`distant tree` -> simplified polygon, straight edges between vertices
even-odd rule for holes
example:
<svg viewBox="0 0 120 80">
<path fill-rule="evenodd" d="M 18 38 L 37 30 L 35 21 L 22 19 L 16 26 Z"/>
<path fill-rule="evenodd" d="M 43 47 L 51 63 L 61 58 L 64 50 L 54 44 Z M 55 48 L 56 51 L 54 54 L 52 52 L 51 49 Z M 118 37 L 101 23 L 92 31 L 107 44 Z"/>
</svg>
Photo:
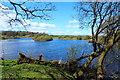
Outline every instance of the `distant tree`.
<svg viewBox="0 0 120 80">
<path fill-rule="evenodd" d="M 82 38 L 83 37 L 79 36 L 78 35 L 77 40 L 82 40 Z"/>
<path fill-rule="evenodd" d="M 2 35 L 10 36 L 14 36 L 18 35 L 18 33 L 14 31 L 4 31 L 3 30 Z"/>
<path fill-rule="evenodd" d="M 34 37 L 35 34 L 38 34 L 36 33 L 25 31 L 2 31 L 2 35 L 11 36 L 24 36 L 29 35 L 33 37 Z M 42 32 L 41 34 L 43 34 Z"/>
</svg>

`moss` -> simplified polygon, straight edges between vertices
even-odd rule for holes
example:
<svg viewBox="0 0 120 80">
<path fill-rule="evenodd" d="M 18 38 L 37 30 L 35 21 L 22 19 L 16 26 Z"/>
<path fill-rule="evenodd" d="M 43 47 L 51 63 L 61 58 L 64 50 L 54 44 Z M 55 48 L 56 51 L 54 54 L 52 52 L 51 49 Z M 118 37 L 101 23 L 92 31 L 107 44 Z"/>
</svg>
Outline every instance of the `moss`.
<svg viewBox="0 0 120 80">
<path fill-rule="evenodd" d="M 53 77 L 58 80 L 60 79 L 64 79 L 65 75 L 66 75 L 70 75 L 68 74 L 64 71 L 65 74 L 64 77 L 59 70 L 57 68 L 53 67 L 52 67 L 49 65 L 45 65 L 31 64 L 26 64 L 28 63 L 19 64 L 18 66 L 17 61 L 19 59 L 15 59 L 15 60 L 0 60 L 1 61 L 2 61 L 2 65 L 0 67 L 2 67 L 2 78 L 3 80 L 9 78 L 14 78 L 16 80 L 16 79 L 20 79 L 20 80 L 24 79 L 24 80 L 29 78 L 32 79 L 39 80 L 43 79 L 42 80 L 46 79 L 50 80 L 54 78 Z"/>
</svg>

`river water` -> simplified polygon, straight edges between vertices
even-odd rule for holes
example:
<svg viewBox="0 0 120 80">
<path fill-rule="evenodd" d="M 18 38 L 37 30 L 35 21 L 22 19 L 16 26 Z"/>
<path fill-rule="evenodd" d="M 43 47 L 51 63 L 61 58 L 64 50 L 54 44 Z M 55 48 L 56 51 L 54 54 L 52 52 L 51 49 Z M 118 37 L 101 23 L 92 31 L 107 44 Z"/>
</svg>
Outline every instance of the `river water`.
<svg viewBox="0 0 120 80">
<path fill-rule="evenodd" d="M 79 55 L 84 52 L 86 54 L 90 54 L 93 50 L 92 44 L 87 42 L 86 40 L 68 40 L 54 39 L 53 41 L 49 41 L 39 42 L 35 41 L 30 38 L 17 38 L 19 39 L 14 39 L 2 40 L 0 41 L 2 49 L 0 49 L 1 50 L 0 52 L 2 52 L 1 57 L 2 55 L 4 59 L 15 59 L 19 57 L 18 54 L 18 52 L 22 52 L 29 57 L 39 58 L 38 57 L 39 54 L 43 54 L 43 58 L 49 60 L 57 60 L 62 59 L 64 62 L 67 58 L 67 52 L 69 52 L 69 49 L 72 47 L 77 47 L 79 49 L 78 54 Z"/>
</svg>

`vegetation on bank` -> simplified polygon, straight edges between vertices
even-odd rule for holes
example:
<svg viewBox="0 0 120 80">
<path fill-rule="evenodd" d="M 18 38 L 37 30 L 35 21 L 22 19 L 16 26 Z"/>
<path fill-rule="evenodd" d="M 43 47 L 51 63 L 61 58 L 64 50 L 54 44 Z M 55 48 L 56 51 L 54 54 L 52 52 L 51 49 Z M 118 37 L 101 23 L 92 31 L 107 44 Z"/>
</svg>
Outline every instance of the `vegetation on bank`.
<svg viewBox="0 0 120 80">
<path fill-rule="evenodd" d="M 29 63 L 17 64 L 18 59 L 14 59 L 16 60 L 0 60 L 2 64 L 0 64 L 0 66 L 2 69 L 2 80 L 8 79 L 12 78 L 10 79 L 25 80 L 31 79 L 38 80 L 42 80 L 44 79 L 49 80 L 56 79 L 54 80 L 58 79 L 56 80 L 61 80 L 65 79 L 64 80 L 66 79 L 66 75 L 70 75 L 68 73 L 64 71 L 65 72 L 61 72 L 61 70 L 59 69 L 56 68 L 58 67 L 54 67 L 50 65 L 43 65 L 31 63 L 27 64 Z M 68 79 L 70 78 L 68 77 L 67 77 Z"/>
<path fill-rule="evenodd" d="M 2 80 L 8 79 L 23 80 L 33 79 L 36 80 L 76 80 L 75 76 L 74 75 L 74 74 L 79 68 L 76 63 L 62 63 L 59 61 L 42 60 L 40 56 L 39 55 L 39 59 L 35 59 L 27 57 L 23 54 L 20 52 L 19 51 L 19 56 L 21 56 L 17 59 L 11 60 L 0 60 L 0 68 L 2 68 Z M 85 71 L 91 74 L 88 76 L 86 75 L 85 77 L 90 79 L 95 78 L 93 77 L 97 74 L 95 74 L 96 68 L 90 68 L 90 67 Z M 91 77 L 93 78 L 90 78 Z"/>
<path fill-rule="evenodd" d="M 19 31 L 3 31 L 2 33 L 1 31 L 0 40 L 10 39 L 23 38 L 31 38 L 36 41 L 50 41 L 54 39 L 58 39 L 71 40 L 85 40 L 89 42 L 93 42 L 92 37 L 92 36 L 87 35 L 83 36 L 79 36 L 78 34 L 78 36 L 70 35 L 49 35 L 45 33 L 37 33 L 33 32 Z M 98 39 L 99 44 L 100 43 L 104 42 L 103 39 L 104 41 L 104 36 L 99 36 Z M 118 34 L 120 31 L 119 29 Z"/>
<path fill-rule="evenodd" d="M 44 33 L 43 33 L 39 33 L 35 35 L 33 39 L 36 41 L 50 41 L 54 39 L 49 35 Z"/>
<path fill-rule="evenodd" d="M 70 60 L 66 63 L 59 63 L 59 61 L 42 60 L 41 56 L 39 59 L 36 59 L 27 57 L 23 54 L 20 51 L 19 56 L 21 56 L 17 59 L 11 60 L 0 60 L 0 67 L 2 71 L 2 80 L 10 79 L 13 80 L 17 80 L 15 79 L 20 80 L 76 80 L 76 78 L 74 74 L 83 66 L 80 65 L 84 64 L 81 62 L 77 63 L 75 62 L 74 64 L 74 60 L 77 60 L 81 58 L 76 59 L 75 58 L 77 53 L 78 53 L 75 47 L 71 48 L 69 53 L 68 54 L 69 59 L 67 60 Z M 90 80 L 95 79 L 97 74 L 96 73 L 97 68 L 95 67 L 88 67 L 85 71 L 86 73 L 83 78 L 82 80 Z M 106 77 L 106 80 L 112 80 L 112 78 Z M 78 67 L 79 64 L 81 67 Z M 80 57 L 82 58 L 83 56 Z"/>
<path fill-rule="evenodd" d="M 18 59 L 13 59 L 15 60 L 0 60 L 0 68 L 2 68 L 2 78 L 1 80 L 11 79 L 12 80 L 17 80 L 15 79 L 20 80 L 29 80 L 27 79 L 33 80 L 31 79 L 36 80 L 75 80 L 75 77 L 72 76 L 72 73 L 67 70 L 66 70 L 62 67 L 58 67 L 52 66 L 48 64 L 49 65 L 44 65 L 31 63 L 27 63 L 17 64 Z M 94 73 L 95 69 L 90 69 L 88 70 L 90 74 L 91 72 L 91 75 L 95 75 Z"/>
<path fill-rule="evenodd" d="M 1 32 L 0 33 L 0 38 L 1 40 L 10 39 L 21 38 L 25 37 L 23 38 L 30 38 L 34 37 L 35 34 L 38 34 L 33 32 L 19 31 L 3 31 Z"/>
<path fill-rule="evenodd" d="M 36 80 L 72 80 L 70 79 L 74 80 L 74 77 L 70 75 L 72 73 L 70 72 L 66 69 L 62 67 L 63 64 L 62 63 L 58 61 L 42 60 L 42 55 L 39 55 L 39 59 L 30 58 L 26 56 L 20 52 L 18 53 L 19 57 L 18 59 L 10 60 L 3 60 L 5 59 L 0 60 L 0 68 L 2 71 L 2 80 L 9 79 L 14 80 L 18 79 L 16 80 L 29 80 L 27 79 L 33 80 L 31 79 Z"/>
<path fill-rule="evenodd" d="M 91 36 L 85 35 L 86 36 L 81 36 L 67 35 L 49 35 L 45 33 L 37 33 L 33 32 L 19 31 L 2 31 L 1 34 L 0 39 L 4 40 L 7 39 L 23 38 L 31 38 L 35 40 L 36 41 L 50 41 L 54 39 L 58 39 L 71 40 L 88 40 L 86 41 L 90 42 Z"/>
<path fill-rule="evenodd" d="M 81 36 L 77 35 L 79 36 L 69 35 L 52 35 L 53 38 L 61 39 L 68 40 L 84 40 L 91 39 L 91 36 L 85 35 L 86 36 Z"/>
</svg>

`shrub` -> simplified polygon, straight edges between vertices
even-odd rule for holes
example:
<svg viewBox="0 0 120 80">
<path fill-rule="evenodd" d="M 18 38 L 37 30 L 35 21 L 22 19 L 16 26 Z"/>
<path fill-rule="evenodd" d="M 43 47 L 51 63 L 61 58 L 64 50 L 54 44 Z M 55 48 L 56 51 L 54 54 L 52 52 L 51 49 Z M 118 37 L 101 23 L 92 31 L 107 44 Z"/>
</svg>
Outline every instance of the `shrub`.
<svg viewBox="0 0 120 80">
<path fill-rule="evenodd" d="M 81 36 L 79 36 L 78 35 L 77 40 L 82 40 Z"/>
<path fill-rule="evenodd" d="M 35 41 L 50 41 L 54 39 L 50 36 L 48 35 L 47 35 L 43 36 L 39 36 L 34 38 Z"/>
<path fill-rule="evenodd" d="M 35 35 L 34 38 L 38 38 L 40 36 L 46 36 L 47 35 L 48 37 L 48 34 L 44 33 L 39 33 Z"/>
</svg>

